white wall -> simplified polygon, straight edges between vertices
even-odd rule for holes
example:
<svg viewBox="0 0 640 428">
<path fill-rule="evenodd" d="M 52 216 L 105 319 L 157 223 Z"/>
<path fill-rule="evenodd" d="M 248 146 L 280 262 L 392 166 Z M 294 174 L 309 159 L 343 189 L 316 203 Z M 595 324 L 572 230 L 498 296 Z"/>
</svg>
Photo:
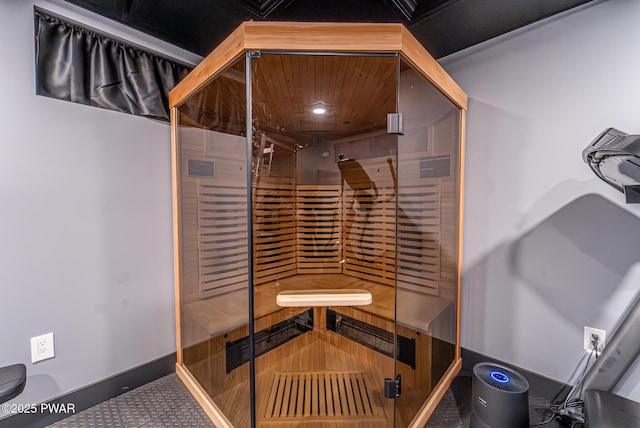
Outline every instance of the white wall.
<svg viewBox="0 0 640 428">
<path fill-rule="evenodd" d="M 640 286 L 640 205 L 625 205 L 623 195 L 595 177 L 581 158 L 581 152 L 604 128 L 615 127 L 627 133 L 640 134 L 640 80 L 637 73 L 640 68 L 640 2 L 633 0 L 615 0 L 600 2 L 455 55 L 440 62 L 470 96 L 467 129 L 462 317 L 462 346 L 558 380 L 567 382 L 582 355 L 583 325 L 611 330 Z M 640 370 L 634 370 L 617 392 L 640 402 Z"/>
<path fill-rule="evenodd" d="M 0 107 L 0 305 L 0 366 L 21 362 L 27 364 L 28 380 L 25 392 L 12 401 L 18 403 L 38 403 L 80 388 L 175 351 L 173 280 L 170 142 L 169 125 L 142 118 L 37 96 L 34 85 L 33 2 L 3 1 L 0 5 L 0 90 L 4 97 Z M 31 365 L 29 337 L 54 331 L 56 358 Z M 64 14 L 64 9 L 40 0 L 39 4 Z M 152 46 L 158 50 L 168 51 L 161 46 Z"/>
</svg>

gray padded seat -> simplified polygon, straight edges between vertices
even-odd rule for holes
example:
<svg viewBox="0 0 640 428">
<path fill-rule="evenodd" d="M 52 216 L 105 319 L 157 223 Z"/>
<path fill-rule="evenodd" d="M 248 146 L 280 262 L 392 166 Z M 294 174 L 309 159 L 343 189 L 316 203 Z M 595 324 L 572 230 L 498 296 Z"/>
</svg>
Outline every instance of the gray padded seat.
<svg viewBox="0 0 640 428">
<path fill-rule="evenodd" d="M 24 389 L 26 382 L 26 366 L 23 364 L 17 364 L 0 368 L 0 403 L 3 403 L 19 395 Z"/>
</svg>

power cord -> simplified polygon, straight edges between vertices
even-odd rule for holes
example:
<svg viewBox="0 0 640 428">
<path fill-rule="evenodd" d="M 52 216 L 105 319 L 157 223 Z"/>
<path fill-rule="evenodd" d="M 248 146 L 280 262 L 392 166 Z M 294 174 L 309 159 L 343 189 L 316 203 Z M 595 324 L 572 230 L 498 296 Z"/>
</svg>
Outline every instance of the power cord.
<svg viewBox="0 0 640 428">
<path fill-rule="evenodd" d="M 599 356 L 598 350 L 599 346 L 599 337 L 593 334 L 591 342 L 592 349 L 589 354 L 583 369 L 575 384 L 561 404 L 556 404 L 549 406 L 548 410 L 552 412 L 551 416 L 546 420 L 542 422 L 530 425 L 532 427 L 545 425 L 555 420 L 573 428 L 577 425 L 586 423 L 584 417 L 582 410 L 584 402 L 581 398 L 583 386 L 583 381 L 591 359 L 595 355 L 596 360 Z M 578 395 L 575 399 L 571 397 L 579 386 Z"/>
<path fill-rule="evenodd" d="M 597 335 L 592 335 L 592 338 L 591 342 L 593 350 L 590 355 L 594 353 L 595 350 L 595 359 L 597 360 L 599 356 L 599 336 Z M 580 381 L 580 388 L 578 397 L 582 397 L 583 388 L 583 384 L 582 381 L 584 377 L 585 372 L 583 371 Z M 587 362 L 587 367 L 588 365 L 588 360 Z"/>
</svg>

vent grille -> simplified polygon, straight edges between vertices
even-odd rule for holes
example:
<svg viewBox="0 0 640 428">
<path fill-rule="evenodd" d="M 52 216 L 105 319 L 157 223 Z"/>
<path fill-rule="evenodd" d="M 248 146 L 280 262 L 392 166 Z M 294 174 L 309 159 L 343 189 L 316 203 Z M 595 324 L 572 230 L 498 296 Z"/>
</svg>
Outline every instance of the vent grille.
<svg viewBox="0 0 640 428">
<path fill-rule="evenodd" d="M 300 373 L 275 373 L 272 386 L 269 395 L 267 407 L 264 415 L 265 419 L 282 419 L 309 418 L 316 419 L 333 418 L 384 419 L 380 399 L 371 394 L 374 386 L 370 379 L 368 372 L 302 372 Z"/>
<path fill-rule="evenodd" d="M 326 321 L 327 330 L 333 331 L 347 338 L 408 365 L 415 370 L 416 366 L 416 344 L 414 338 L 408 338 L 400 335 L 394 336 L 394 334 L 385 330 L 336 312 L 327 308 L 326 313 Z"/>
<path fill-rule="evenodd" d="M 313 330 L 313 309 L 309 310 L 260 331 L 255 334 L 255 353 L 256 357 L 260 356 L 293 339 L 307 332 Z M 249 355 L 250 339 L 248 336 L 233 342 L 226 342 L 226 368 L 227 374 L 249 361 Z"/>
</svg>

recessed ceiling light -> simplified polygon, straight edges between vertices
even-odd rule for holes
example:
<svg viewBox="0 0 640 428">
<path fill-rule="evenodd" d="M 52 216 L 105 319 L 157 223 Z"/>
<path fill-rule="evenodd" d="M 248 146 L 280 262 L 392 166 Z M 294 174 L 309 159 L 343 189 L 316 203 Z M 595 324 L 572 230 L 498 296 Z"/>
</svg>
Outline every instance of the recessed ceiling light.
<svg viewBox="0 0 640 428">
<path fill-rule="evenodd" d="M 312 111 L 314 114 L 321 115 L 326 113 L 326 109 L 321 107 L 317 107 L 312 110 Z"/>
</svg>

